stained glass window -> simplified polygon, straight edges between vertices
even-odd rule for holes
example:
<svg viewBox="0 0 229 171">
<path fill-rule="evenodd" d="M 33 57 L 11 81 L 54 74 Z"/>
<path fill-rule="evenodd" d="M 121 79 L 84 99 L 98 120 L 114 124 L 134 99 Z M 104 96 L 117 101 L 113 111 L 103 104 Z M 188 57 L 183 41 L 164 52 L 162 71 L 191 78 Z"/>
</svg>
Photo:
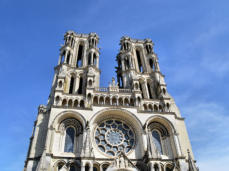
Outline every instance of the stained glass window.
<svg viewBox="0 0 229 171">
<path fill-rule="evenodd" d="M 153 129 L 152 134 L 153 141 L 159 153 L 162 154 L 162 149 L 160 135 L 158 132 L 159 131 L 154 130 Z"/>
<path fill-rule="evenodd" d="M 65 144 L 64 151 L 65 152 L 73 152 L 74 148 L 74 142 L 75 132 L 74 128 L 70 127 L 69 126 L 66 130 Z"/>
<path fill-rule="evenodd" d="M 121 121 L 114 119 L 110 119 L 100 123 L 95 131 L 95 141 L 98 146 L 99 150 L 111 156 L 117 156 L 121 150 L 126 153 L 127 153 L 134 147 L 135 141 L 135 135 L 132 129 L 125 123 Z"/>
</svg>

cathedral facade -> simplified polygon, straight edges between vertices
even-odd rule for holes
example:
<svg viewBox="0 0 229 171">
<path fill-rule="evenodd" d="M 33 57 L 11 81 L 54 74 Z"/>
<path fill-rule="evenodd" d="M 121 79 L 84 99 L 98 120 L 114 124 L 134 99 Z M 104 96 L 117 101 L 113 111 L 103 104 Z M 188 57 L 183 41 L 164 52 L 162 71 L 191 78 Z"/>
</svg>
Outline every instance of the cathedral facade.
<svg viewBox="0 0 229 171">
<path fill-rule="evenodd" d="M 67 31 L 64 37 L 64 45 L 61 46 L 58 64 L 55 68 L 55 73 L 47 105 L 39 105 L 37 118 L 34 123 L 34 127 L 25 164 L 24 171 L 135 171 L 197 171 L 193 157 L 192 151 L 184 121 L 176 105 L 174 100 L 167 91 L 167 89 L 164 77 L 160 70 L 157 56 L 154 52 L 153 43 L 150 39 L 140 40 L 127 37 L 122 37 L 120 41 L 120 50 L 116 57 L 117 65 L 116 69 L 117 77 L 117 84 L 114 77 L 108 87 L 100 87 L 100 73 L 99 64 L 100 54 L 98 46 L 99 37 L 96 33 L 84 34 L 78 34 L 72 31 Z"/>
</svg>

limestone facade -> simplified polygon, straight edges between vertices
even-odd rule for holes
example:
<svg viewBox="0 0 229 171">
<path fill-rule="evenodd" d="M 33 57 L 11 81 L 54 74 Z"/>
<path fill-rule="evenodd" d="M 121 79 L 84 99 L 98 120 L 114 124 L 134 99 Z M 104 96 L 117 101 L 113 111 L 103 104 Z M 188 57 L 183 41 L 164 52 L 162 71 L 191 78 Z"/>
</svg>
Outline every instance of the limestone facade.
<svg viewBox="0 0 229 171">
<path fill-rule="evenodd" d="M 158 58 L 153 49 L 153 43 L 150 39 L 140 40 L 134 39 L 127 37 L 122 37 L 120 41 L 120 51 L 116 58 L 118 66 L 116 67 L 117 81 L 113 78 L 108 87 L 99 87 L 100 77 L 99 61 L 100 55 L 98 46 L 99 38 L 96 33 L 84 34 L 78 34 L 72 31 L 68 31 L 64 37 L 64 45 L 61 46 L 58 64 L 55 68 L 55 72 L 50 94 L 47 105 L 39 105 L 37 119 L 34 124 L 34 129 L 30 140 L 30 144 L 25 164 L 24 171 L 102 171 L 109 170 L 170 171 L 194 171 L 198 170 L 194 163 L 192 151 L 184 121 L 176 105 L 174 100 L 167 91 L 164 75 L 161 72 L 159 67 Z"/>
</svg>

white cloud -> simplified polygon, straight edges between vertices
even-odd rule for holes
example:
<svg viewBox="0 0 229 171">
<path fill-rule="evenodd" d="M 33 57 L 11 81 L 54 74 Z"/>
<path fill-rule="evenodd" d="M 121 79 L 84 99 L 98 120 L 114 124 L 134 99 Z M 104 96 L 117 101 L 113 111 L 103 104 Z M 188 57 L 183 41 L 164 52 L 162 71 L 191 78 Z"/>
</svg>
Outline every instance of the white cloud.
<svg viewBox="0 0 229 171">
<path fill-rule="evenodd" d="M 189 134 L 192 145 L 193 150 L 197 160 L 197 164 L 200 168 L 200 170 L 207 171 L 214 171 L 216 170 L 225 171 L 229 169 L 225 168 L 225 163 L 229 161 L 229 143 L 228 145 L 229 137 L 229 125 L 228 127 L 229 120 L 229 116 L 226 109 L 222 106 L 216 103 L 212 102 L 199 102 L 197 101 L 192 103 L 185 107 L 183 105 L 181 108 L 187 119 L 186 120 L 187 127 L 190 134 Z"/>
<path fill-rule="evenodd" d="M 199 169 L 202 171 L 228 171 L 228 167 L 229 155 L 225 156 L 222 156 L 217 158 L 204 160 L 199 162 L 198 161 L 199 167 Z"/>
</svg>

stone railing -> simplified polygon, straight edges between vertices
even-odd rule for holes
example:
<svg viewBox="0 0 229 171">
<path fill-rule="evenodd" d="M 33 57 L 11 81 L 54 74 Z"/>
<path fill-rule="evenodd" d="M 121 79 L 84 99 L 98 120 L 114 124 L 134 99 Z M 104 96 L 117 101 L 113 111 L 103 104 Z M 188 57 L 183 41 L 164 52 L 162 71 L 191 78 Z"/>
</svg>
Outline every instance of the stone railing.
<svg viewBox="0 0 229 171">
<path fill-rule="evenodd" d="M 99 87 L 94 89 L 96 90 L 94 91 L 101 92 L 108 92 L 108 88 L 106 87 Z"/>
<path fill-rule="evenodd" d="M 112 92 L 127 93 L 132 93 L 132 90 L 130 89 L 126 89 L 115 87 L 98 87 L 94 89 L 96 90 L 94 91 L 99 92 Z"/>
</svg>

